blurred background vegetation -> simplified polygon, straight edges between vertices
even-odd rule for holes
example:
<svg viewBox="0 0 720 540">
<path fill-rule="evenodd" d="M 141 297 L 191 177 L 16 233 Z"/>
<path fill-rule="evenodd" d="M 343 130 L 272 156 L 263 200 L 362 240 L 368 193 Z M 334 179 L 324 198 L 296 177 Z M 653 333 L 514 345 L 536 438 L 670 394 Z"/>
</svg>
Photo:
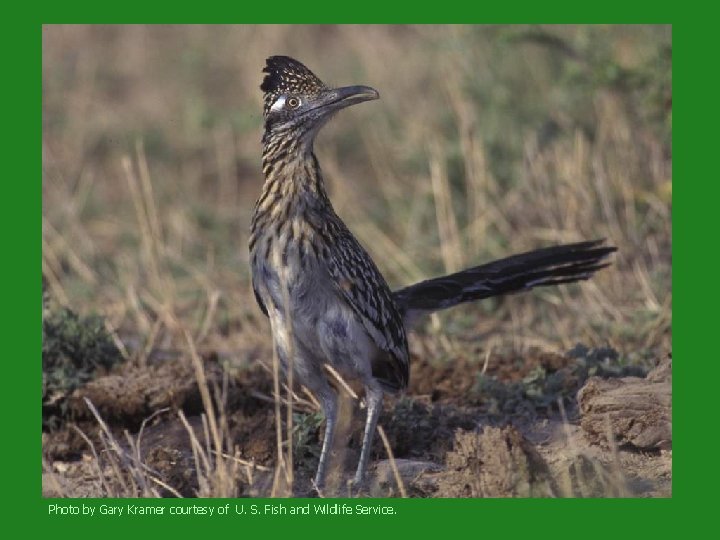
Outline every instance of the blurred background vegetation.
<svg viewBox="0 0 720 540">
<path fill-rule="evenodd" d="M 628 359 L 653 359 L 671 350 L 672 60 L 671 27 L 660 26 L 45 26 L 43 39 L 43 277 L 52 301 L 83 314 L 98 313 L 123 356 L 143 364 L 155 350 L 183 350 L 182 328 L 189 331 L 200 349 L 238 366 L 270 354 L 269 327 L 254 302 L 250 286 L 247 243 L 252 207 L 260 192 L 261 72 L 266 56 L 285 53 L 298 58 L 330 85 L 365 84 L 378 88 L 382 99 L 342 113 L 320 134 L 316 148 L 336 210 L 377 261 L 393 287 L 519 251 L 561 242 L 605 238 L 620 248 L 613 265 L 585 284 L 547 289 L 494 302 L 460 308 L 432 319 L 413 342 L 412 351 L 442 358 L 481 357 L 488 348 L 567 350 L 576 343 L 611 346 Z"/>
</svg>

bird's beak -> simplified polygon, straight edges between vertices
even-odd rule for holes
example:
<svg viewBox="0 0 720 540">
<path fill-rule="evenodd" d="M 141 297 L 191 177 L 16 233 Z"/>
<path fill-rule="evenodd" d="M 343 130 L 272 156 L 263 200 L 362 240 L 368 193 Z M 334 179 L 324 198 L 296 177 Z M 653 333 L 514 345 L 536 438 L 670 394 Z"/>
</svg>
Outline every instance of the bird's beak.
<svg viewBox="0 0 720 540">
<path fill-rule="evenodd" d="M 329 112 L 338 110 L 362 102 L 372 100 L 379 99 L 379 94 L 377 90 L 367 86 L 348 86 L 334 89 L 321 98 L 317 103 L 316 108 L 321 108 L 325 109 Z"/>
</svg>

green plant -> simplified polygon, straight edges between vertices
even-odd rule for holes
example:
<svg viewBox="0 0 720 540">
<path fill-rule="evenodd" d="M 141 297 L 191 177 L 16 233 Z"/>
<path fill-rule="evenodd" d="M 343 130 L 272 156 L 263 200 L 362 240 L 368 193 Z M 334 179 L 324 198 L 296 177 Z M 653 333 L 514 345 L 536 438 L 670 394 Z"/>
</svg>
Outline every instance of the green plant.
<svg viewBox="0 0 720 540">
<path fill-rule="evenodd" d="M 43 427 L 53 427 L 58 423 L 57 415 L 63 416 L 66 411 L 66 398 L 75 389 L 94 377 L 99 370 L 107 370 L 123 358 L 105 327 L 103 319 L 96 315 L 80 316 L 68 308 L 51 309 L 44 306 L 43 313 L 42 367 L 43 373 Z"/>
</svg>

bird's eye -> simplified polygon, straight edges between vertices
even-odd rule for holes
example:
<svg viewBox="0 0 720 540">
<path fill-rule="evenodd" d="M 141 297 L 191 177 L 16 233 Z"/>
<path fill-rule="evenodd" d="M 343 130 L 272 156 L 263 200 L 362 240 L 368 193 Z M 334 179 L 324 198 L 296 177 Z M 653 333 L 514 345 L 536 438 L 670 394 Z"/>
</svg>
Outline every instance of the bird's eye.
<svg viewBox="0 0 720 540">
<path fill-rule="evenodd" d="M 299 98 L 294 97 L 290 97 L 287 101 L 286 103 L 289 108 L 294 109 L 298 108 L 299 107 L 301 103 Z"/>
</svg>

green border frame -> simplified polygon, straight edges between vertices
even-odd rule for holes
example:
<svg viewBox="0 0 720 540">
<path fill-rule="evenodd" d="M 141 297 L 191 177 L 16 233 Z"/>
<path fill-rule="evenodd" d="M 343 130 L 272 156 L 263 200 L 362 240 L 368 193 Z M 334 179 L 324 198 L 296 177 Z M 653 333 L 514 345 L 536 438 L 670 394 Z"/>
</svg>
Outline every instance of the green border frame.
<svg viewBox="0 0 720 540">
<path fill-rule="evenodd" d="M 446 2 L 433 8 L 407 7 L 369 0 L 353 5 L 321 0 L 310 4 L 281 2 L 256 5 L 156 5 L 129 0 L 119 5 L 78 2 L 8 9 L 3 37 L 6 62 L 4 88 L 6 157 L 11 169 L 5 173 L 5 266 L 6 314 L 16 329 L 6 340 L 4 389 L 6 432 L 13 435 L 3 446 L 6 452 L 3 514 L 14 517 L 20 526 L 53 536 L 125 535 L 132 530 L 166 537 L 180 533 L 202 534 L 222 528 L 232 535 L 284 533 L 318 536 L 387 533 L 429 536 L 449 534 L 573 537 L 582 536 L 660 537 L 674 533 L 674 524 L 699 526 L 699 518 L 708 517 L 714 489 L 712 445 L 691 439 L 692 426 L 700 427 L 702 411 L 715 409 L 712 401 L 717 364 L 701 339 L 693 340 L 690 327 L 700 336 L 709 335 L 715 319 L 702 309 L 713 304 L 713 241 L 703 242 L 700 227 L 712 228 L 716 169 L 699 156 L 713 156 L 714 122 L 706 114 L 716 106 L 711 80 L 717 60 L 709 58 L 714 27 L 708 22 L 689 22 L 706 12 L 684 5 L 686 22 L 674 11 L 649 2 L 633 3 L 613 0 L 600 3 L 557 2 L 551 6 L 543 2 L 463 4 Z M 679 429 L 675 430 L 678 473 L 672 499 L 650 500 L 415 500 L 367 501 L 393 505 L 398 515 L 382 517 L 270 518 L 211 518 L 203 516 L 168 519 L 156 517 L 114 518 L 50 517 L 47 506 L 58 501 L 42 499 L 38 471 L 38 446 L 40 326 L 40 239 L 41 161 L 39 152 L 41 132 L 41 24 L 67 22 L 270 22 L 269 17 L 281 18 L 280 22 L 528 22 L 603 22 L 672 23 L 681 18 L 672 31 L 680 31 L 681 110 L 679 167 L 684 176 L 698 178 L 695 189 L 681 186 L 678 207 L 681 215 L 680 272 L 680 337 L 674 389 Z M 691 132 L 687 120 L 701 117 Z M 704 302 L 694 301 L 701 288 Z M 83 501 L 95 506 L 108 501 Z M 213 500 L 217 506 L 233 501 Z M 697 107 L 696 116 L 686 109 Z M 22 440 L 22 447 L 11 445 Z"/>
</svg>

